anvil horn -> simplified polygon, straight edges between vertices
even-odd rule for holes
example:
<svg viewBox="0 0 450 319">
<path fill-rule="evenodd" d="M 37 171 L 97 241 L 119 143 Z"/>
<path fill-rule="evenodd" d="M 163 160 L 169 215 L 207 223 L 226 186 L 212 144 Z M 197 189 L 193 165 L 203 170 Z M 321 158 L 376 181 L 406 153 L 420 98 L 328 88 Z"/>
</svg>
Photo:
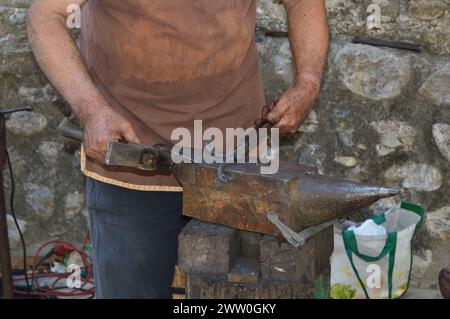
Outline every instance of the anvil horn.
<svg viewBox="0 0 450 319">
<path fill-rule="evenodd" d="M 293 219 L 306 226 L 313 225 L 337 218 L 344 217 L 360 209 L 368 206 L 380 199 L 397 195 L 399 190 L 388 188 L 371 186 L 321 175 L 300 177 L 295 188 L 291 190 L 298 210 L 297 217 Z M 306 215 L 305 212 L 311 212 Z"/>
</svg>

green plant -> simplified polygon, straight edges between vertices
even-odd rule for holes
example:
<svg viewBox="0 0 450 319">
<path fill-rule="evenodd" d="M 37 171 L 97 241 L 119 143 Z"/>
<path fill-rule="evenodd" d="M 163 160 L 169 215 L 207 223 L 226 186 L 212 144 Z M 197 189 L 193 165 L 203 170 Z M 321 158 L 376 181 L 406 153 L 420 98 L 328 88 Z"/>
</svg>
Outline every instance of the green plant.
<svg viewBox="0 0 450 319">
<path fill-rule="evenodd" d="M 330 295 L 332 299 L 353 299 L 356 295 L 356 289 L 355 289 L 350 285 L 335 284 L 331 286 L 331 291 Z"/>
</svg>

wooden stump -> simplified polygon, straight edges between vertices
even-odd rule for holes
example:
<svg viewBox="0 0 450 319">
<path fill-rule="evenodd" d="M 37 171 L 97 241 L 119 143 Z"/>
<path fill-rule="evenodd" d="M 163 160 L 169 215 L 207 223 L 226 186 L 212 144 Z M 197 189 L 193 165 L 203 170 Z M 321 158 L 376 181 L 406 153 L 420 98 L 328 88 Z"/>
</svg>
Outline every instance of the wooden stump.
<svg viewBox="0 0 450 319">
<path fill-rule="evenodd" d="M 187 275 L 187 282 L 186 293 L 187 299 L 300 299 L 313 298 L 315 288 L 313 284 L 305 284 L 297 282 L 283 282 L 260 280 L 254 282 L 236 283 L 221 279 L 216 279 L 205 276 L 193 275 Z"/>
<path fill-rule="evenodd" d="M 240 244 L 238 231 L 228 227 L 193 220 L 188 223 L 179 236 L 179 267 L 183 272 L 191 274 L 201 274 L 226 278 L 235 261 L 240 253 Z"/>
<path fill-rule="evenodd" d="M 308 240 L 305 245 L 297 249 L 281 239 L 273 236 L 264 236 L 254 233 L 240 231 L 230 228 L 193 220 L 185 228 L 179 236 L 179 263 L 181 270 L 186 273 L 186 295 L 188 299 L 208 298 L 229 299 L 256 298 L 273 299 L 325 297 L 329 283 L 330 266 L 329 261 L 333 247 L 333 232 L 331 227 Z"/>
<path fill-rule="evenodd" d="M 305 245 L 297 249 L 285 241 L 273 236 L 264 236 L 260 243 L 260 253 L 261 271 L 262 279 L 269 280 L 310 283 L 313 283 L 320 274 L 326 274 L 330 273 L 330 257 L 332 253 L 333 245 L 333 234 L 332 227 L 329 228 L 306 241 Z"/>
</svg>

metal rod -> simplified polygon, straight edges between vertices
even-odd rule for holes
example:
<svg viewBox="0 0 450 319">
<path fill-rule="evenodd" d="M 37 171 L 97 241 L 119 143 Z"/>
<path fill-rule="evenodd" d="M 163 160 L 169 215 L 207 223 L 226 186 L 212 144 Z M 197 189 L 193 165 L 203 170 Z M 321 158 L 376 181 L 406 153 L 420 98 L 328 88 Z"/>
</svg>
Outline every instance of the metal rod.
<svg viewBox="0 0 450 319">
<path fill-rule="evenodd" d="M 3 289 L 3 299 L 14 299 L 14 294 L 11 260 L 10 249 L 7 225 L 6 210 L 4 194 L 3 176 L 0 173 L 0 258 L 2 275 Z M 5 153 L 6 145 L 6 140 L 5 117 L 0 114 L 0 170 L 4 167 L 6 159 Z"/>
<path fill-rule="evenodd" d="M 33 108 L 31 107 L 23 107 L 19 108 L 5 109 L 0 109 L 0 115 L 5 115 L 13 113 L 26 111 L 28 112 L 32 112 L 33 110 Z"/>
<path fill-rule="evenodd" d="M 365 38 L 355 37 L 352 39 L 352 43 L 361 44 L 365 44 L 375 46 L 379 46 L 392 48 L 404 50 L 407 50 L 419 53 L 423 50 L 422 49 L 421 45 L 413 43 L 394 41 L 396 42 L 387 41 L 382 39 L 374 38 Z"/>
</svg>

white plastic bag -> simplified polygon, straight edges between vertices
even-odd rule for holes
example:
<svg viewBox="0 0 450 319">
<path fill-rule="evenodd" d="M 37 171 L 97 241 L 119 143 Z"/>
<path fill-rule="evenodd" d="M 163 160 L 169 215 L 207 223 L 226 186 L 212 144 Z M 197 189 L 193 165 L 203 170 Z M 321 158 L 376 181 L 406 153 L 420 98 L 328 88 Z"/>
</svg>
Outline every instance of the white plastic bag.
<svg viewBox="0 0 450 319">
<path fill-rule="evenodd" d="M 334 249 L 331 259 L 331 285 L 330 294 L 332 299 L 374 298 L 372 299 L 398 298 L 408 290 L 412 262 L 411 241 L 416 230 L 422 222 L 424 214 L 424 208 L 403 201 L 400 208 L 392 208 L 384 214 L 375 216 L 372 219 L 376 224 L 385 227 L 387 235 L 364 236 L 355 234 L 354 228 L 345 229 L 341 224 L 334 225 Z"/>
</svg>

